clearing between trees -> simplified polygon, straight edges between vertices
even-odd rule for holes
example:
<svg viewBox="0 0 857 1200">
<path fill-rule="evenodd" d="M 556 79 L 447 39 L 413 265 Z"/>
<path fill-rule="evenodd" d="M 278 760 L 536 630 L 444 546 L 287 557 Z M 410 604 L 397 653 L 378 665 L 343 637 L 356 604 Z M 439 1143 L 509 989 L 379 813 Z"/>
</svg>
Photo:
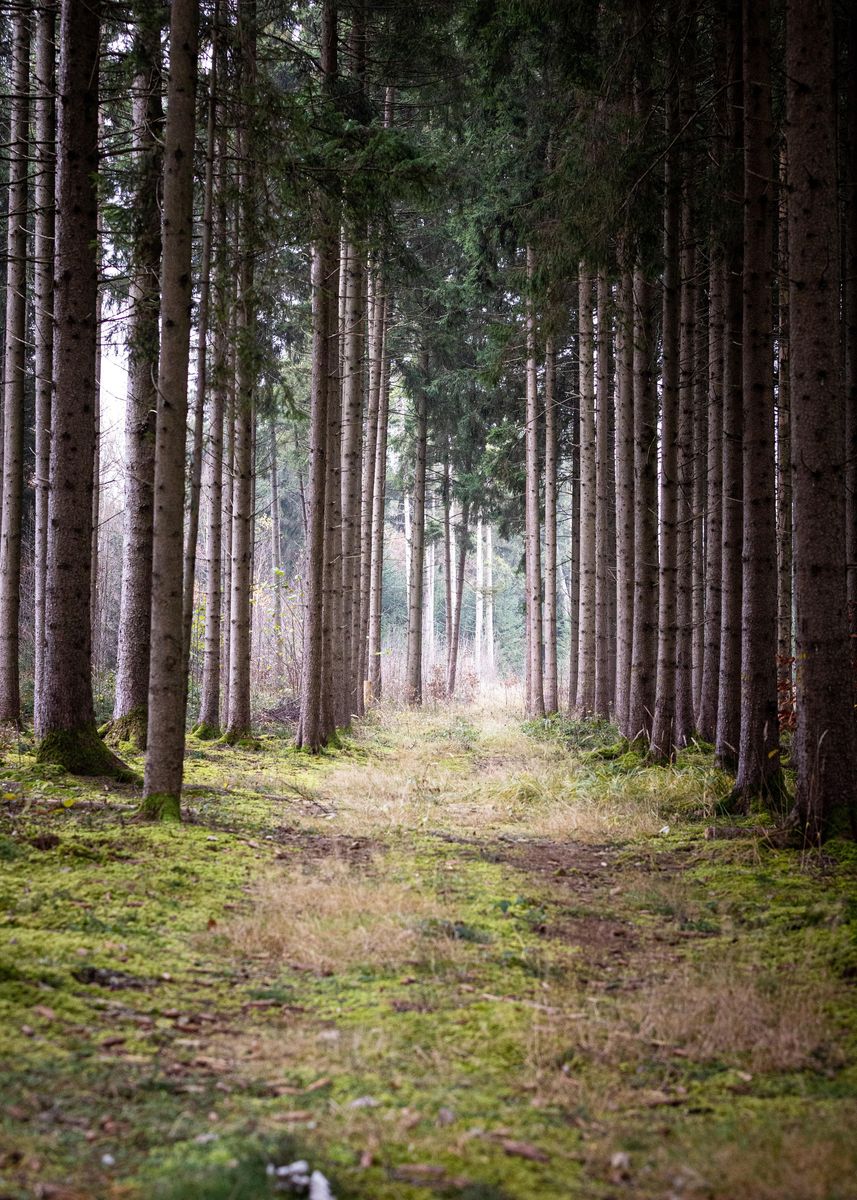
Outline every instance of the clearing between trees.
<svg viewBox="0 0 857 1200">
<path fill-rule="evenodd" d="M 247 1200 L 280 1193 L 266 1169 L 302 1158 L 325 1175 L 335 1196 L 403 1200 L 434 1195 L 470 1198 L 673 1197 L 846 1200 L 857 1195 L 857 1002 L 857 857 L 852 843 L 834 839 L 799 862 L 763 817 L 717 817 L 718 803 L 732 787 L 703 746 L 684 751 L 675 766 L 653 766 L 618 748 L 610 725 L 556 720 L 523 724 L 519 710 L 502 704 L 407 711 L 377 708 L 340 747 L 313 759 L 279 736 L 239 749 L 190 739 L 184 826 L 141 823 L 133 785 L 77 780 L 10 749 L 3 769 L 0 988 L 0 1195 L 5 1198 L 148 1197 Z"/>
</svg>

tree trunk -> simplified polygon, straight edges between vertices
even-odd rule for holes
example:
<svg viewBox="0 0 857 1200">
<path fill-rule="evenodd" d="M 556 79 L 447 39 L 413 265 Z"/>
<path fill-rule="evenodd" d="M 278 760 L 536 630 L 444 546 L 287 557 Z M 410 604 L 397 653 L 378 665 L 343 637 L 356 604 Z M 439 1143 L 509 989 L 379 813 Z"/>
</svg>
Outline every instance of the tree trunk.
<svg viewBox="0 0 857 1200">
<path fill-rule="evenodd" d="M 464 580 L 469 529 L 469 501 L 462 502 L 460 522 L 458 530 L 456 577 L 452 623 L 452 638 L 450 648 L 447 688 L 448 696 L 452 698 L 455 692 L 459 653 Z"/>
<path fill-rule="evenodd" d="M 410 572 L 408 591 L 408 622 L 405 691 L 405 701 L 411 705 L 422 705 L 422 648 L 425 524 L 426 461 L 427 455 L 427 403 L 425 389 L 428 379 L 428 354 L 424 349 L 421 355 L 421 369 L 422 377 L 415 400 L 416 414 L 416 455 L 413 494 L 412 540 Z"/>
<path fill-rule="evenodd" d="M 793 717 L 793 540 L 792 479 L 789 330 L 790 294 L 788 243 L 787 163 L 783 150 L 780 166 L 779 274 L 778 295 L 777 340 L 776 473 L 777 539 L 777 690 L 779 714 L 789 725 Z M 846 484 L 846 507 L 848 503 L 848 490 Z M 847 461 L 846 472 L 851 468 Z"/>
<path fill-rule="evenodd" d="M 634 522 L 634 410 L 633 377 L 634 315 L 633 277 L 631 271 L 626 269 L 622 274 L 620 293 L 620 313 L 617 328 L 617 393 L 615 449 L 617 533 L 616 544 L 616 592 L 617 600 L 615 713 L 620 732 L 627 737 L 635 733 L 628 724 L 633 640 L 635 557 Z"/>
<path fill-rule="evenodd" d="M 595 711 L 595 669 L 596 539 L 596 450 L 592 280 L 581 263 L 579 289 L 580 426 L 580 529 L 578 681 L 575 706 L 584 717 Z"/>
<path fill-rule="evenodd" d="M 228 399 L 229 352 L 228 347 L 229 318 L 227 314 L 230 291 L 227 249 L 227 143 L 225 127 L 225 106 L 221 103 L 218 111 L 216 228 L 214 239 L 216 254 L 216 317 L 214 327 L 211 400 L 208 443 L 207 572 L 203 663 L 199 718 L 195 733 L 199 738 L 212 739 L 220 735 L 220 702 L 222 615 L 224 596 L 224 425 Z M 225 50 L 222 38 L 217 41 L 220 58 L 218 73 L 222 79 L 225 65 Z M 234 422 L 230 419 L 230 428 L 234 442 Z M 231 453 L 229 461 L 231 482 Z"/>
<path fill-rule="evenodd" d="M 485 651 L 485 661 L 489 680 L 493 683 L 495 668 L 494 627 L 493 557 L 493 540 L 492 527 L 489 523 L 486 528 L 485 563 L 485 629 L 484 633 Z"/>
<path fill-rule="evenodd" d="M 170 72 L 164 144 L 165 169 L 162 227 L 163 259 L 161 283 L 162 323 L 155 458 L 152 590 L 152 643 L 149 688 L 148 750 L 144 782 L 144 812 L 148 817 L 177 820 L 180 814 L 185 736 L 186 686 L 183 671 L 182 587 L 183 583 L 183 531 L 188 377 L 192 296 L 191 275 L 193 229 L 193 174 L 198 22 L 198 0 L 173 0 L 170 19 Z"/>
<path fill-rule="evenodd" d="M 484 543 L 482 515 L 477 520 L 476 532 L 475 591 L 475 625 L 473 653 L 474 657 L 474 667 L 477 679 L 477 685 L 481 690 L 482 678 L 482 652 L 484 636 L 484 587 Z"/>
<path fill-rule="evenodd" d="M 545 665 L 544 672 L 545 708 L 548 713 L 559 712 L 557 649 L 557 492 L 558 456 L 557 423 L 556 370 L 557 355 L 554 337 L 550 335 L 546 338 L 545 355 L 545 490 L 544 513 L 544 625 Z"/>
<path fill-rule="evenodd" d="M 536 320 L 532 290 L 535 271 L 535 252 L 528 246 L 526 253 L 528 287 L 526 325 L 526 404 L 525 423 L 526 514 L 525 569 L 527 596 L 527 625 L 529 632 L 529 660 L 528 715 L 533 716 L 544 716 L 542 589 L 539 495 L 540 468 L 536 341 Z M 454 679 L 454 672 L 451 668 L 450 677 Z M 453 637 L 457 641 L 457 634 L 454 630 Z M 460 621 L 460 605 L 457 615 Z"/>
<path fill-rule="evenodd" d="M 3 371 L 3 492 L 0 531 L 0 724 L 20 724 L 19 630 L 23 485 L 24 473 L 24 415 L 27 289 L 27 236 L 29 148 L 29 96 L 30 12 L 22 5 L 12 15 L 10 81 L 13 94 L 10 122 L 8 160 L 9 168 L 5 324 L 5 351 Z"/>
<path fill-rule="evenodd" d="M 845 162 L 845 283 L 844 287 L 845 343 L 846 529 L 846 554 L 849 621 L 853 675 L 857 681 L 857 15 L 853 5 L 847 7 L 848 33 L 848 78 L 846 108 L 847 122 L 845 131 L 847 151 Z"/>
<path fill-rule="evenodd" d="M 674 23 L 678 5 L 670 4 L 669 80 L 666 98 L 666 137 L 668 149 L 665 161 L 662 389 L 661 434 L 659 604 L 658 609 L 658 650 L 654 713 L 650 742 L 652 756 L 657 762 L 672 759 L 676 745 L 677 619 L 677 583 L 679 460 L 678 417 L 680 375 L 679 346 L 680 288 L 681 181 L 676 143 L 679 134 L 678 67 L 678 32 Z"/>
<path fill-rule="evenodd" d="M 359 595 L 355 586 L 355 578 L 359 584 L 361 451 L 363 396 L 363 344 L 364 340 L 363 259 L 353 244 L 348 247 L 342 390 L 342 468 L 341 476 L 342 552 L 341 560 L 342 582 L 344 676 L 347 683 L 347 724 L 358 709 L 358 695 L 359 649 L 354 640 L 355 608 L 359 619 Z"/>
<path fill-rule="evenodd" d="M 716 741 L 716 759 L 721 769 L 736 769 L 740 736 L 741 678 L 742 528 L 743 493 L 742 310 L 743 239 L 741 229 L 741 149 L 743 145 L 743 86 L 740 6 L 732 0 L 727 17 L 729 52 L 728 77 L 729 145 L 727 151 L 725 209 L 725 306 L 723 398 L 723 447 L 722 570 L 720 656 Z"/>
<path fill-rule="evenodd" d="M 233 744 L 251 735 L 250 661 L 251 657 L 251 607 L 253 584 L 255 427 L 256 349 L 256 331 L 254 261 L 257 250 L 256 191 L 254 149 L 251 132 L 252 115 L 246 95 L 254 88 L 256 71 L 256 0 L 241 0 L 238 11 L 238 34 L 241 56 L 241 72 L 244 98 L 239 118 L 237 151 L 239 160 L 238 195 L 241 250 L 237 266 L 237 352 L 231 589 L 229 681 L 229 713 L 224 738 Z"/>
<path fill-rule="evenodd" d="M 783 788 L 780 762 L 776 667 L 777 591 L 772 314 L 774 204 L 775 200 L 770 55 L 770 0 L 758 0 L 744 5 L 743 44 L 744 92 L 744 239 L 743 299 L 743 536 L 741 711 L 738 772 L 733 799 L 745 809 L 754 795 L 776 802 Z"/>
<path fill-rule="evenodd" d="M 614 695 L 615 675 L 611 662 L 611 647 L 615 626 L 611 620 L 611 610 L 615 604 L 615 522 L 611 519 L 614 494 L 613 428 L 614 424 L 610 383 L 611 297 L 606 275 L 602 269 L 597 278 L 597 300 L 598 312 L 597 347 L 596 502 L 596 560 L 595 605 L 596 634 L 595 713 L 608 720 L 611 714 Z"/>
<path fill-rule="evenodd" d="M 705 288 L 698 285 L 693 354 L 693 459 L 692 504 L 692 692 L 693 729 L 697 730 L 696 719 L 700 704 L 705 650 L 705 518 L 707 499 L 708 458 L 708 303 Z"/>
<path fill-rule="evenodd" d="M 275 669 L 275 687 L 278 693 L 282 690 L 284 677 L 283 609 L 282 594 L 283 574 L 281 548 L 280 503 L 277 438 L 275 418 L 272 414 L 269 420 L 271 501 L 271 559 L 274 606 Z"/>
<path fill-rule="evenodd" d="M 331 256 L 332 273 L 327 283 L 329 342 L 328 349 L 324 564 L 322 637 L 322 699 L 321 736 L 323 742 L 334 736 L 337 726 L 344 727 L 350 723 L 353 709 L 346 667 L 346 636 L 350 637 L 350 630 L 345 629 L 343 602 L 342 509 L 341 501 L 342 431 L 341 387 L 343 358 L 340 349 L 344 342 L 343 324 L 340 318 L 345 281 L 342 276 L 343 256 L 340 252 L 338 269 L 335 256 Z"/>
<path fill-rule="evenodd" d="M 130 288 L 131 316 L 128 340 L 128 386 L 125 409 L 125 461 L 122 575 L 114 710 L 108 738 L 112 742 L 129 741 L 141 749 L 146 747 L 151 627 L 152 553 L 155 438 L 160 331 L 161 220 L 159 198 L 163 168 L 160 39 L 159 23 L 141 11 L 141 22 L 135 45 L 137 71 L 133 86 L 134 155 L 137 165 L 134 216 L 133 274 Z"/>
<path fill-rule="evenodd" d="M 183 619 L 184 675 L 188 676 L 193 625 L 203 457 L 204 414 L 207 386 L 207 358 L 210 317 L 215 159 L 215 138 L 217 119 L 219 0 L 215 0 L 212 29 L 211 64 L 207 112 L 202 224 L 201 233 L 195 395 L 187 525 L 185 536 L 183 596 Z"/>
<path fill-rule="evenodd" d="M 707 481 L 705 512 L 705 598 L 703 668 L 697 722 L 698 731 L 702 738 L 713 743 L 716 734 L 719 667 L 722 578 L 723 428 L 724 306 L 725 273 L 722 249 L 713 240 L 709 269 L 709 315 Z"/>
<path fill-rule="evenodd" d="M 381 613 L 383 582 L 384 519 L 385 513 L 387 441 L 389 410 L 390 364 L 386 343 L 386 332 L 392 309 L 391 298 L 386 294 L 382 311 L 384 327 L 381 346 L 381 370 L 375 468 L 372 504 L 372 560 L 370 594 L 368 664 L 369 692 L 374 700 L 380 699 L 382 683 L 381 662 Z"/>
<path fill-rule="evenodd" d="M 569 552 L 569 654 L 568 709 L 572 712 L 576 705 L 578 682 L 579 648 L 580 564 L 580 470 L 581 464 L 580 441 L 580 400 L 579 389 L 573 388 L 570 418 L 570 438 L 571 442 L 570 471 L 571 502 Z"/>
<path fill-rule="evenodd" d="M 838 289 L 831 280 L 831 248 L 837 244 L 836 113 L 832 83 L 835 73 L 833 15 L 830 0 L 789 0 L 786 62 L 788 130 L 790 296 L 790 351 L 795 521 L 795 585 L 797 608 L 797 726 L 794 745 L 797 764 L 796 810 L 806 838 L 814 842 L 834 833 L 857 833 L 857 753 L 853 708 L 854 692 L 850 661 L 845 562 L 844 461 L 843 393 L 840 385 Z"/>
<path fill-rule="evenodd" d="M 694 460 L 695 388 L 695 366 L 694 361 L 696 322 L 696 258 L 689 186 L 685 177 L 682 187 L 680 310 L 679 341 L 679 387 L 677 428 L 678 476 L 676 546 L 676 677 L 675 746 L 682 747 L 689 743 L 694 733 L 695 719 L 692 668 L 693 629 L 693 525 L 695 517 L 693 506 L 694 487 L 696 474 Z M 686 155 L 686 169 L 691 168 L 691 159 Z M 687 98 L 684 103 L 688 108 L 691 102 Z"/>
<path fill-rule="evenodd" d="M 229 673 L 231 630 L 233 502 L 234 485 L 236 381 L 236 357 L 234 343 L 237 306 L 233 292 L 227 332 L 226 369 L 227 373 L 226 396 L 224 412 L 225 442 L 223 472 L 222 560 L 222 606 L 221 625 L 223 644 L 220 656 L 220 681 L 222 720 L 224 726 L 228 723 L 229 705 Z"/>
<path fill-rule="evenodd" d="M 56 6 L 51 0 L 39 6 L 36 19 L 35 108 L 36 174 L 34 188 L 35 207 L 34 266 L 35 413 L 35 442 L 34 663 L 34 693 L 37 710 L 42 689 L 45 633 L 45 602 L 48 525 L 53 335 L 54 252 L 55 199 L 54 190 L 54 161 L 56 132 L 55 81 L 55 60 Z"/>
<path fill-rule="evenodd" d="M 56 156 L 56 215 L 53 378 L 56 397 L 52 409 L 45 608 L 45 640 L 42 687 L 35 715 L 38 760 L 55 762 L 78 775 L 124 774 L 124 765 L 109 751 L 96 733 L 91 676 L 90 594 L 95 393 L 97 271 L 98 63 L 100 28 L 98 9 L 82 0 L 62 0 L 58 92 L 64 99 L 58 110 Z"/>
<path fill-rule="evenodd" d="M 360 571 L 359 590 L 360 622 L 357 652 L 359 657 L 358 670 L 363 712 L 371 698 L 367 693 L 368 670 L 367 666 L 372 554 L 372 516 L 383 345 L 384 321 L 384 302 L 377 265 L 372 263 L 368 273 L 367 309 L 369 314 L 368 365 L 369 370 L 366 429 L 363 447 L 360 546 Z"/>
<path fill-rule="evenodd" d="M 447 676 L 448 674 L 450 649 L 452 644 L 453 597 L 452 574 L 452 559 L 453 553 L 451 523 L 451 475 L 449 459 L 449 447 L 447 442 L 447 454 L 443 466 L 442 501 L 443 515 L 444 551 L 445 646 L 447 657 Z"/>
</svg>

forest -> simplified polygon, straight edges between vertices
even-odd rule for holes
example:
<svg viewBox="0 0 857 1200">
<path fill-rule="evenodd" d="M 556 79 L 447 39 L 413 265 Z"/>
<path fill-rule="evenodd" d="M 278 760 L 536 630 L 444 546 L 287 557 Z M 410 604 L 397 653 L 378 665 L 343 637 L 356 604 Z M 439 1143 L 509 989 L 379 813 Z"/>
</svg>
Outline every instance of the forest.
<svg viewBox="0 0 857 1200">
<path fill-rule="evenodd" d="M 857 7 L 840 0 L 0 0 L 0 355 L 0 1200 L 254 1200 L 282 1195 L 321 1200 L 569 1200 L 857 1200 Z"/>
</svg>

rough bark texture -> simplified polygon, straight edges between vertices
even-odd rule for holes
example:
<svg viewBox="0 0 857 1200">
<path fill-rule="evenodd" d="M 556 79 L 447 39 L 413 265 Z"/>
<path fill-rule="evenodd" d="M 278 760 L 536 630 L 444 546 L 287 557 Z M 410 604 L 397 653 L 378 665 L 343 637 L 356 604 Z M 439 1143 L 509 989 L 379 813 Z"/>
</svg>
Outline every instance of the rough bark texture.
<svg viewBox="0 0 857 1200">
<path fill-rule="evenodd" d="M 580 398 L 578 389 L 573 389 L 570 422 L 571 451 L 569 468 L 571 498 L 569 553 L 569 645 L 568 708 L 572 712 L 576 705 L 578 681 L 579 653 L 580 558 Z"/>
<path fill-rule="evenodd" d="M 253 572 L 256 369 L 256 309 L 254 269 L 257 230 L 255 165 L 253 159 L 250 96 L 255 83 L 256 61 L 256 0 L 241 0 L 238 15 L 238 32 L 241 55 L 241 80 L 244 93 L 238 133 L 239 179 L 239 223 L 241 234 L 241 252 L 238 264 L 236 401 L 235 406 L 235 438 L 230 626 L 229 691 L 230 699 L 228 720 L 224 736 L 231 743 L 250 737 L 251 731 L 250 667 L 251 649 L 251 605 Z"/>
<path fill-rule="evenodd" d="M 34 690 L 36 708 L 42 686 L 44 650 L 46 568 L 52 390 L 54 257 L 54 228 L 55 220 L 54 169 L 56 118 L 55 97 L 55 59 L 56 5 L 50 1 L 39 6 L 36 19 L 35 100 L 35 153 L 36 157 L 34 239 L 35 444 L 34 640 Z"/>
<path fill-rule="evenodd" d="M 447 685 L 447 692 L 450 697 L 454 696 L 456 684 L 460 641 L 464 578 L 469 530 L 469 503 L 464 501 L 461 507 L 460 523 L 457 528 L 457 558 L 453 602 L 452 629 L 449 658 Z"/>
<path fill-rule="evenodd" d="M 545 350 L 545 411 L 544 560 L 544 705 L 547 713 L 556 713 L 559 709 L 557 651 L 557 502 L 558 446 L 557 442 L 556 345 L 553 336 L 547 336 Z"/>
<path fill-rule="evenodd" d="M 597 279 L 597 383 L 596 466 L 596 576 L 595 599 L 596 635 L 595 711 L 599 716 L 610 718 L 614 696 L 611 648 L 615 627 L 611 618 L 615 595 L 615 526 L 611 518 L 614 499 L 613 420 L 610 382 L 611 298 L 606 275 L 602 270 Z"/>
<path fill-rule="evenodd" d="M 738 771 L 734 799 L 745 806 L 754 795 L 776 801 L 783 787 L 779 748 L 776 663 L 777 590 L 772 319 L 773 239 L 775 212 L 774 158 L 770 60 L 770 6 L 768 0 L 757 0 L 744 6 L 743 38 L 744 90 L 744 132 L 743 411 L 743 544 L 741 702 L 741 724 Z"/>
<path fill-rule="evenodd" d="M 331 284 L 338 283 L 338 248 L 335 216 L 327 199 L 320 194 L 316 199 L 315 224 L 311 274 L 312 306 L 312 364 L 309 445 L 310 450 L 308 516 L 304 602 L 305 606 L 300 719 L 296 736 L 296 745 L 316 753 L 322 748 L 326 733 L 322 718 L 323 648 L 322 643 L 325 552 L 325 497 L 327 473 L 327 426 L 329 379 L 329 344 L 331 332 Z M 322 16 L 321 68 L 325 87 L 329 90 L 334 86 L 337 66 L 337 9 L 332 0 L 325 0 Z M 334 341 L 334 352 L 338 352 L 338 343 Z"/>
<path fill-rule="evenodd" d="M 789 332 L 790 318 L 790 283 L 788 275 L 788 215 L 786 154 L 782 153 L 780 171 L 780 197 L 778 309 L 776 326 L 777 348 L 776 450 L 777 562 L 777 687 L 779 714 L 789 723 L 793 717 L 793 530 Z"/>
<path fill-rule="evenodd" d="M 162 223 L 163 259 L 161 282 L 162 334 L 159 370 L 155 465 L 152 589 L 152 644 L 149 685 L 148 751 L 144 782 L 144 812 L 152 818 L 175 819 L 179 817 L 184 755 L 186 690 L 183 668 L 182 594 L 186 432 L 192 289 L 191 270 L 193 227 L 193 172 L 198 21 L 198 0 L 173 0 L 170 24 L 170 74 L 164 144 L 164 193 Z"/>
<path fill-rule="evenodd" d="M 220 734 L 220 698 L 223 577 L 224 425 L 227 401 L 228 351 L 227 341 L 228 325 L 227 311 L 229 291 L 226 238 L 227 234 L 226 163 L 227 142 L 223 120 L 225 113 L 221 104 L 217 150 L 217 190 L 215 224 L 216 270 L 214 298 L 216 306 L 213 345 L 211 404 L 209 418 L 206 541 L 207 552 L 206 599 L 202 681 L 197 736 L 212 738 Z M 217 47 L 223 55 L 221 40 Z"/>
<path fill-rule="evenodd" d="M 536 320 L 532 290 L 535 271 L 535 253 L 531 246 L 526 251 L 527 277 L 530 290 L 527 299 L 526 324 L 526 397 L 525 420 L 526 519 L 525 550 L 526 603 L 529 656 L 528 713 L 532 716 L 544 716 L 542 589 L 539 489 L 540 476 L 538 399 L 536 347 Z M 460 602 L 452 635 L 457 647 Z M 450 678 L 454 680 L 454 672 L 451 667 Z"/>
<path fill-rule="evenodd" d="M 705 598 L 703 666 L 699 705 L 697 713 L 697 728 L 701 737 L 713 743 L 716 732 L 720 652 L 722 529 L 722 490 L 724 314 L 723 307 L 725 282 L 722 250 L 715 243 L 712 248 L 709 272 L 709 312 L 707 490 L 705 509 Z"/>
<path fill-rule="evenodd" d="M 341 541 L 342 601 L 344 668 L 347 685 L 347 724 L 358 709 L 358 694 L 359 650 L 354 638 L 356 608 L 359 623 L 359 594 L 354 582 L 359 585 L 361 450 L 363 395 L 364 293 L 363 259 L 356 246 L 349 245 L 347 262 L 342 394 Z"/>
<path fill-rule="evenodd" d="M 653 371 L 654 341 L 652 289 L 642 270 L 637 268 L 634 273 L 634 525 L 635 561 L 633 638 L 628 723 L 628 738 L 649 738 L 654 712 L 656 673 L 659 558 L 657 523 L 657 466 L 658 452 L 657 397 Z"/>
<path fill-rule="evenodd" d="M 359 600 L 360 606 L 360 622 L 357 652 L 359 656 L 358 671 L 363 708 L 372 697 L 367 694 L 367 666 L 372 554 L 372 518 L 383 343 L 384 323 L 384 300 L 377 266 L 371 263 L 368 275 L 367 307 L 369 315 L 367 416 L 362 461 Z"/>
<path fill-rule="evenodd" d="M 593 311 L 591 278 L 581 264 L 579 288 L 580 427 L 580 513 L 578 670 L 576 708 L 584 715 L 594 712 L 595 696 L 595 648 L 596 554 L 596 451 Z"/>
<path fill-rule="evenodd" d="M 697 294 L 693 354 L 693 454 L 691 555 L 692 559 L 692 685 L 693 729 L 697 731 L 696 718 L 700 704 L 704 658 L 705 618 L 705 517 L 707 501 L 708 443 L 708 305 L 705 287 L 697 286 Z"/>
<path fill-rule="evenodd" d="M 217 117 L 219 4 L 216 0 L 212 30 L 212 62 L 208 87 L 202 222 L 201 233 L 195 391 L 193 417 L 193 429 L 187 519 L 184 554 L 183 619 L 184 673 L 187 678 L 190 657 L 196 582 L 196 569 L 202 482 L 204 417 L 208 380 L 208 357 L 214 212 L 215 141 Z"/>
<path fill-rule="evenodd" d="M 848 71 L 845 176 L 845 356 L 846 502 L 846 553 L 849 621 L 853 675 L 857 680 L 857 12 L 852 4 L 848 9 Z"/>
<path fill-rule="evenodd" d="M 130 289 L 131 316 L 129 330 L 128 387 L 126 398 L 124 439 L 125 457 L 122 576 L 114 711 L 108 736 L 111 741 L 129 740 L 142 750 L 146 744 L 150 649 L 155 418 L 159 356 L 161 236 L 160 197 L 163 166 L 160 49 L 160 27 L 150 19 L 140 26 L 135 49 L 137 71 L 133 86 L 134 157 L 137 171 L 134 208 L 133 274 Z"/>
<path fill-rule="evenodd" d="M 679 349 L 681 192 L 676 144 L 679 128 L 677 29 L 670 31 L 670 77 L 666 98 L 666 135 L 668 150 L 665 162 L 662 386 L 660 505 L 660 546 L 657 667 L 655 708 L 650 743 L 653 758 L 662 761 L 672 758 L 676 745 L 677 605 L 677 533 L 679 478 L 678 416 L 680 373 Z M 676 16 L 676 6 L 671 6 L 672 17 Z"/>
<path fill-rule="evenodd" d="M 681 251 L 680 256 L 681 269 L 679 335 L 679 387 L 677 428 L 678 476 L 676 546 L 676 681 L 675 746 L 685 746 L 693 736 L 695 724 L 692 679 L 693 615 L 693 492 L 696 473 L 694 459 L 694 402 L 696 299 L 696 257 L 690 200 L 686 173 L 683 178 Z M 690 168 L 689 155 L 684 164 L 685 172 Z"/>
<path fill-rule="evenodd" d="M 422 702 L 422 654 L 425 524 L 426 469 L 427 447 L 427 405 L 425 387 L 428 377 L 428 354 L 424 351 L 421 357 L 422 379 L 415 398 L 415 466 L 413 490 L 413 508 L 411 530 L 411 556 L 408 586 L 408 620 L 405 683 L 405 696 L 407 703 L 419 706 Z"/>
<path fill-rule="evenodd" d="M 23 7 L 14 11 L 12 22 L 10 81 L 13 93 L 9 135 L 9 173 L 6 276 L 5 347 L 3 371 L 3 478 L 2 523 L 0 527 L 0 724 L 19 724 L 20 718 L 19 633 L 22 515 L 24 464 L 24 415 L 27 279 L 27 222 L 28 198 L 30 13 Z"/>
<path fill-rule="evenodd" d="M 283 612 L 282 590 L 283 572 L 282 566 L 280 502 L 277 433 L 275 418 L 271 416 L 269 420 L 271 507 L 271 555 L 272 583 L 274 599 L 274 629 L 275 643 L 274 686 L 278 693 L 282 689 L 284 676 Z"/>
<path fill-rule="evenodd" d="M 797 726 L 794 745 L 797 764 L 796 811 L 806 838 L 815 841 L 838 831 L 857 835 L 857 757 L 848 635 L 844 511 L 844 412 L 839 370 L 839 323 L 837 287 L 830 284 L 830 248 L 837 243 L 833 13 L 829 0 L 789 0 L 786 67 L 788 131 L 790 276 L 791 280 L 791 396 L 793 420 L 796 590 L 797 612 Z"/>
<path fill-rule="evenodd" d="M 392 301 L 386 295 L 383 313 L 384 325 L 381 354 L 381 372 L 374 481 L 372 505 L 372 564 L 371 573 L 368 656 L 368 676 L 371 696 L 375 699 L 380 698 L 382 685 L 381 662 L 381 612 L 383 581 L 383 536 L 386 490 L 387 435 L 388 429 L 390 373 L 389 357 L 386 348 L 386 329 Z"/>
<path fill-rule="evenodd" d="M 82 0 L 63 0 L 61 9 L 56 171 L 55 318 L 53 373 L 55 400 L 52 410 L 45 609 L 45 642 L 42 686 L 35 715 L 38 757 L 80 774 L 119 774 L 126 770 L 96 734 L 91 679 L 90 591 L 94 441 L 97 274 L 95 251 L 97 234 L 98 104 L 98 56 L 100 25 L 98 9 Z"/>
<path fill-rule="evenodd" d="M 617 373 L 615 459 L 616 483 L 616 594 L 617 600 L 615 718 L 623 736 L 633 736 L 628 723 L 632 654 L 635 564 L 634 519 L 634 407 L 633 384 L 634 310 L 632 272 L 624 270 L 621 278 L 619 319 L 617 325 Z"/>
<path fill-rule="evenodd" d="M 725 770 L 734 770 L 737 766 L 740 735 L 743 466 L 742 461 L 743 420 L 742 385 L 742 280 L 743 244 L 741 223 L 743 120 L 743 82 L 740 7 L 732 0 L 727 16 L 729 128 L 724 202 L 725 283 L 724 318 L 723 432 L 722 569 L 720 653 L 717 725 L 715 737 L 717 763 Z"/>
</svg>

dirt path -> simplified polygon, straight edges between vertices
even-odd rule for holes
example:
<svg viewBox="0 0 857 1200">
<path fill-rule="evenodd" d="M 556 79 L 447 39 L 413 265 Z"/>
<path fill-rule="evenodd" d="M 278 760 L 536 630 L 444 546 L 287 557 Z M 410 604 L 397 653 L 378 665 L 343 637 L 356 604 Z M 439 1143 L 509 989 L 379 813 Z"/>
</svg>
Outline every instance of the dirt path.
<svg viewBox="0 0 857 1200">
<path fill-rule="evenodd" d="M 316 764 L 269 738 L 257 754 L 194 744 L 189 755 L 189 824 L 180 830 L 153 829 L 130 820 L 132 796 L 35 776 L 25 759 L 8 776 L 0 846 L 2 885 L 0 1197 L 259 1197 L 274 1193 L 265 1169 L 302 1156 L 326 1175 L 339 1199 L 398 1200 L 445 1194 L 484 1200 L 575 1197 L 847 1198 L 855 1196 L 857 897 L 854 856 L 845 846 L 804 865 L 748 827 L 720 838 L 712 807 L 725 784 L 700 752 L 668 772 L 617 754 L 605 729 L 525 730 L 514 711 L 485 709 L 380 714 L 340 752 Z"/>
</svg>

